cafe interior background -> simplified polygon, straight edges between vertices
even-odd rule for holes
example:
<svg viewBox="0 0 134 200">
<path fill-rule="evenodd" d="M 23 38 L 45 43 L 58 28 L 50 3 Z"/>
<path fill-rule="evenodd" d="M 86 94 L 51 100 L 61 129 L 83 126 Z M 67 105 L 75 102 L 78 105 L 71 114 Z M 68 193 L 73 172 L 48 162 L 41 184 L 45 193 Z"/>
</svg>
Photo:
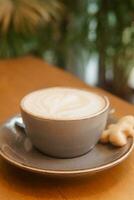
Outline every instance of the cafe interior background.
<svg viewBox="0 0 134 200">
<path fill-rule="evenodd" d="M 65 70 L 69 71 L 83 80 L 88 84 L 95 86 L 98 86 L 118 96 L 127 100 L 132 103 L 134 102 L 134 0 L 73 0 L 0 0 L 0 59 L 15 58 L 30 55 L 36 56 Z"/>
</svg>

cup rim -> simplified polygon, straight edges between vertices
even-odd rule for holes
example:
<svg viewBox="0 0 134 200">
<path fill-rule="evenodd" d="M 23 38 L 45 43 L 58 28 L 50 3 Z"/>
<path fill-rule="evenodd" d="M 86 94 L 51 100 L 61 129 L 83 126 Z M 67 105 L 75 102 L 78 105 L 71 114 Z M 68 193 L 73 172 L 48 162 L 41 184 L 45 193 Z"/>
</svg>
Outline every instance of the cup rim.
<svg viewBox="0 0 134 200">
<path fill-rule="evenodd" d="M 104 99 L 105 103 L 105 105 L 100 111 L 93 114 L 91 114 L 88 116 L 77 118 L 73 118 L 69 119 L 63 118 L 64 119 L 60 118 L 57 119 L 55 118 L 50 117 L 52 118 L 46 117 L 44 115 L 44 117 L 34 114 L 33 113 L 26 110 L 23 105 L 23 102 L 26 97 L 27 96 L 37 91 L 46 90 L 44 89 L 53 88 L 61 88 L 74 89 L 78 89 L 84 91 L 89 92 L 89 90 L 84 88 L 70 87 L 62 86 L 58 86 L 56 87 L 49 87 L 33 91 L 29 93 L 22 98 L 20 102 L 20 108 L 22 112 L 24 112 L 29 115 L 33 118 L 35 118 L 39 120 L 42 120 L 47 121 L 45 120 L 52 121 L 75 121 L 84 120 L 88 119 L 93 118 L 103 113 L 110 108 L 110 102 L 107 96 L 106 95 L 102 95 L 97 92 L 92 92 L 91 90 L 91 93 L 93 93 L 97 95 L 102 97 Z"/>
</svg>

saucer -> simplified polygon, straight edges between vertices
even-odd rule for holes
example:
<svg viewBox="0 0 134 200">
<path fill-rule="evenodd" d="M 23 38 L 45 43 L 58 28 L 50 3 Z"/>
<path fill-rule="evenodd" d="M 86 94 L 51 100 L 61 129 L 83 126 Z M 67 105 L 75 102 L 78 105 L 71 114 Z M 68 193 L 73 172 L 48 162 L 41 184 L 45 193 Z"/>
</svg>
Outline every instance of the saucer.
<svg viewBox="0 0 134 200">
<path fill-rule="evenodd" d="M 79 157 L 66 159 L 61 159 L 50 157 L 46 155 L 41 153 L 37 150 L 33 146 L 29 139 L 26 135 L 23 128 L 17 127 L 15 123 L 20 116 L 15 116 L 10 119 L 0 126 L 0 155 L 6 160 L 12 164 L 23 169 L 33 172 L 49 175 L 61 175 L 65 176 L 74 175 L 90 174 L 102 171 L 112 167 L 118 164 L 128 157 L 132 150 L 134 145 L 134 140 L 131 138 L 128 139 L 128 143 L 124 146 L 119 148 L 120 147 L 115 147 L 109 144 L 105 145 L 99 143 L 90 151 L 86 154 Z"/>
</svg>

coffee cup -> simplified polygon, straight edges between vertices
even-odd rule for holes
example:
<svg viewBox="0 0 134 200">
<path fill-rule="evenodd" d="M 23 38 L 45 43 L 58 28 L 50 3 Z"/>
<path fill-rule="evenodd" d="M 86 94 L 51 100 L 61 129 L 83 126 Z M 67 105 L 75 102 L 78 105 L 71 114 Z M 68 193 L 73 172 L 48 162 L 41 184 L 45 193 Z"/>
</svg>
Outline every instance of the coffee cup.
<svg viewBox="0 0 134 200">
<path fill-rule="evenodd" d="M 35 91 L 27 95 L 22 99 L 20 104 L 21 112 L 22 117 L 26 128 L 26 133 L 35 147 L 43 153 L 50 156 L 61 158 L 70 158 L 82 155 L 88 152 L 95 146 L 99 139 L 102 132 L 105 128 L 108 116 L 110 105 L 108 98 L 92 92 L 86 90 L 73 88 L 59 87 L 53 87 Z"/>
</svg>

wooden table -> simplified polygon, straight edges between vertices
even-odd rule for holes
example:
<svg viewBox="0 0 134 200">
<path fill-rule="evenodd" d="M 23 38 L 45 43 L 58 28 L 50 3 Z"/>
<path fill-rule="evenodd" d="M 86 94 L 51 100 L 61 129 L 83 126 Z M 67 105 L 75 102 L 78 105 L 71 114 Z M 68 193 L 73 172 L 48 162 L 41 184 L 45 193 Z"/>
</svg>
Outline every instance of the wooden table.
<svg viewBox="0 0 134 200">
<path fill-rule="evenodd" d="M 41 200 L 39 199 L 46 200 L 90 200 L 88 199 L 97 200 L 125 200 L 134 199 L 134 151 L 125 162 L 113 168 L 90 177 L 89 176 L 72 179 L 69 178 L 65 179 L 56 179 L 40 176 L 42 175 L 31 174 L 25 171 L 19 169 L 8 164 L 2 159 L 0 157 L 0 200 Z M 24 58 L 0 61 L 0 121 L 2 122 L 19 111 L 19 103 L 21 98 L 30 91 L 50 86 L 70 86 L 82 88 L 86 88 L 92 91 L 97 91 L 108 96 L 113 106 L 116 110 L 116 115 L 119 117 L 128 114 L 134 114 L 134 107 L 131 105 L 106 92 L 99 89 L 90 87 L 72 75 L 68 73 L 49 65 L 41 60 L 30 57 L 26 57 Z"/>
</svg>

